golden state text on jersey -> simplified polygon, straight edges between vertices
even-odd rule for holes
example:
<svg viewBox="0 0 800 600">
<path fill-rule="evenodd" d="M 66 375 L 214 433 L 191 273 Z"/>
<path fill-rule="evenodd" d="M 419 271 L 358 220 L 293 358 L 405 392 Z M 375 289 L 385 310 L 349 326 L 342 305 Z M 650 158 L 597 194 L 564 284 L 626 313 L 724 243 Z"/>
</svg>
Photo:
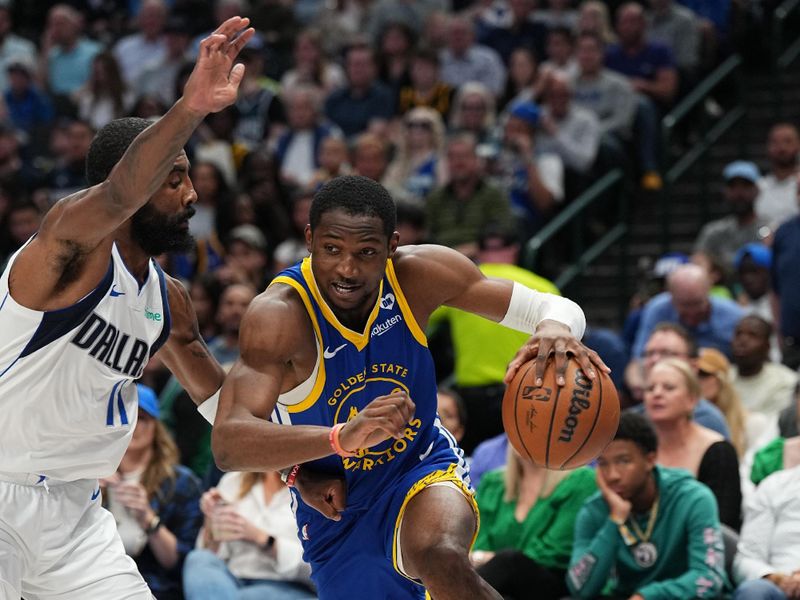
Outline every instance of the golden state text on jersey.
<svg viewBox="0 0 800 600">
<path fill-rule="evenodd" d="M 331 426 L 351 420 L 375 398 L 400 390 L 405 391 L 416 404 L 416 412 L 406 427 L 401 439 L 390 439 L 376 446 L 360 450 L 354 458 L 342 458 L 334 455 L 311 463 L 309 467 L 346 476 L 348 487 L 347 508 L 357 510 L 367 506 L 372 498 L 394 479 L 414 469 L 434 453 L 444 451 L 450 461 L 464 465 L 463 455 L 452 437 L 438 421 L 435 370 L 424 333 L 416 322 L 400 287 L 391 260 L 387 264 L 376 301 L 362 332 L 351 331 L 340 323 L 318 289 L 312 273 L 311 261 L 308 257 L 301 263 L 281 273 L 272 283 L 290 285 L 300 296 L 310 317 L 318 346 L 317 362 L 311 377 L 297 388 L 281 396 L 271 418 L 275 423 Z"/>
</svg>

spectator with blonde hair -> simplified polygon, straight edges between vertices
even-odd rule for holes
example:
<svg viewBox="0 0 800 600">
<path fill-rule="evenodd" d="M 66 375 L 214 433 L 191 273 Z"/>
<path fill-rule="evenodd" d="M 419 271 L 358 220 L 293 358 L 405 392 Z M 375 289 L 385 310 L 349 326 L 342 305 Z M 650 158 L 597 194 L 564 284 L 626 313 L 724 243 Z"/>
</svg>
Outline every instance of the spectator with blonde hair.
<svg viewBox="0 0 800 600">
<path fill-rule="evenodd" d="M 648 374 L 644 399 L 645 410 L 655 429 L 658 439 L 657 464 L 667 467 L 687 469 L 697 480 L 707 485 L 712 491 L 717 500 L 721 522 L 737 530 L 741 521 L 742 495 L 740 485 L 739 465 L 735 448 L 719 434 L 696 423 L 693 419 L 694 410 L 701 396 L 700 382 L 691 367 L 686 361 L 673 358 L 667 358 L 657 363 Z"/>
<path fill-rule="evenodd" d="M 605 44 L 610 44 L 616 42 L 616 35 L 613 30 L 607 5 L 599 0 L 588 0 L 580 4 L 577 23 L 577 34 L 589 33 L 598 35 Z"/>
<path fill-rule="evenodd" d="M 477 496 L 482 522 L 471 556 L 481 576 L 506 598 L 529 598 L 533 589 L 537 599 L 544 600 L 557 600 L 568 594 L 565 580 L 566 572 L 572 550 L 572 536 L 577 515 L 583 504 L 597 489 L 593 470 L 584 467 L 571 471 L 552 471 L 536 465 L 530 460 L 521 456 L 509 445 L 506 467 L 487 473 L 482 477 Z"/>
<path fill-rule="evenodd" d="M 496 108 L 494 96 L 486 86 L 478 82 L 470 82 L 459 87 L 454 100 L 449 125 L 452 131 L 467 131 L 475 135 L 480 143 L 486 143 L 496 122 Z"/>
<path fill-rule="evenodd" d="M 702 396 L 717 406 L 725 416 L 731 435 L 731 442 L 736 449 L 740 461 L 748 450 L 758 447 L 769 441 L 778 433 L 775 419 L 770 420 L 767 415 L 749 412 L 744 408 L 741 398 L 732 383 L 730 372 L 731 366 L 725 355 L 713 348 L 701 348 L 696 364 Z"/>
<path fill-rule="evenodd" d="M 417 107 L 407 113 L 403 122 L 403 132 L 397 155 L 389 166 L 384 183 L 390 189 L 402 190 L 414 197 L 421 199 L 426 197 L 430 191 L 447 181 L 446 162 L 440 159 L 444 153 L 445 128 L 440 114 L 433 109 L 425 107 Z"/>
<path fill-rule="evenodd" d="M 178 464 L 179 457 L 178 448 L 160 419 L 159 403 L 153 390 L 138 384 L 139 410 L 131 442 L 115 474 L 100 482 L 104 489 L 104 501 L 117 522 L 118 531 L 127 554 L 132 557 L 152 592 L 161 600 L 177 600 L 181 598 L 181 571 L 184 559 L 193 546 L 201 524 L 200 502 L 201 486 L 199 479 L 187 468 Z"/>
</svg>

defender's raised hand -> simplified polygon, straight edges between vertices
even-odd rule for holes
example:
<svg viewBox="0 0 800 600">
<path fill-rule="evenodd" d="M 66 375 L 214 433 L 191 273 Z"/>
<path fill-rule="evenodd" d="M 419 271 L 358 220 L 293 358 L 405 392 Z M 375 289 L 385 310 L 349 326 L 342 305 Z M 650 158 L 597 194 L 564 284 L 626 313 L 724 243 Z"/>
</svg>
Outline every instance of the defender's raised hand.
<svg viewBox="0 0 800 600">
<path fill-rule="evenodd" d="M 241 50 L 254 35 L 254 29 L 249 27 L 249 18 L 233 17 L 224 22 L 210 35 L 201 42 L 197 62 L 185 86 L 183 98 L 189 108 L 198 113 L 205 114 L 219 111 L 233 103 L 236 99 L 239 85 L 244 75 L 245 67 L 241 64 L 234 64 L 235 58 Z"/>
</svg>

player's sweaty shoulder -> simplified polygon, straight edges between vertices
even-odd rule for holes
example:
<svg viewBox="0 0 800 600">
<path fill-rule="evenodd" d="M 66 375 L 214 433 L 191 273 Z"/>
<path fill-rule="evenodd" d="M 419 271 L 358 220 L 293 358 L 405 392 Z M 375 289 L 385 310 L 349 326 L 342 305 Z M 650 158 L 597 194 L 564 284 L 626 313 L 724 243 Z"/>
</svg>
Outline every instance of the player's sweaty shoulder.
<svg viewBox="0 0 800 600">
<path fill-rule="evenodd" d="M 301 299 L 291 287 L 284 284 L 273 284 L 252 301 L 245 314 L 240 329 L 240 340 L 242 348 L 256 348 L 268 352 L 274 356 L 291 357 L 313 334 L 310 320 Z"/>
</svg>

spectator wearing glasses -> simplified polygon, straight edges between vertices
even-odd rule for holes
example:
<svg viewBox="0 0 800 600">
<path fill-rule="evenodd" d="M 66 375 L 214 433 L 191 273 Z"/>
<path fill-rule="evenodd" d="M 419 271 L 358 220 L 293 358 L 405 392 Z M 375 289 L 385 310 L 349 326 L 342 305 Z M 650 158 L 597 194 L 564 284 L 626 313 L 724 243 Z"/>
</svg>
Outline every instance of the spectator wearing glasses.
<svg viewBox="0 0 800 600">
<path fill-rule="evenodd" d="M 487 87 L 478 82 L 469 82 L 460 87 L 455 97 L 449 125 L 451 131 L 463 131 L 472 133 L 480 144 L 487 143 L 489 140 L 496 121 L 496 108 L 494 96 Z"/>
<path fill-rule="evenodd" d="M 698 355 L 697 346 L 692 338 L 682 326 L 671 323 L 661 323 L 655 327 L 647 341 L 640 365 L 642 376 L 646 379 L 656 363 L 663 359 L 674 358 L 682 360 L 692 365 L 696 360 Z M 723 435 L 726 439 L 730 439 L 730 432 L 722 412 L 710 402 L 704 398 L 700 398 L 694 410 L 694 420 L 699 424 Z M 640 411 L 644 408 L 638 404 L 633 410 Z"/>
<path fill-rule="evenodd" d="M 727 356 L 731 356 L 731 342 L 735 325 L 744 315 L 743 309 L 731 300 L 710 295 L 711 283 L 705 270 L 697 265 L 689 264 L 679 266 L 669 276 L 667 282 L 667 291 L 652 298 L 644 307 L 633 349 L 633 355 L 639 358 L 643 354 L 646 341 L 654 327 L 659 323 L 666 322 L 676 323 L 686 328 L 699 346 L 717 348 Z"/>
</svg>

